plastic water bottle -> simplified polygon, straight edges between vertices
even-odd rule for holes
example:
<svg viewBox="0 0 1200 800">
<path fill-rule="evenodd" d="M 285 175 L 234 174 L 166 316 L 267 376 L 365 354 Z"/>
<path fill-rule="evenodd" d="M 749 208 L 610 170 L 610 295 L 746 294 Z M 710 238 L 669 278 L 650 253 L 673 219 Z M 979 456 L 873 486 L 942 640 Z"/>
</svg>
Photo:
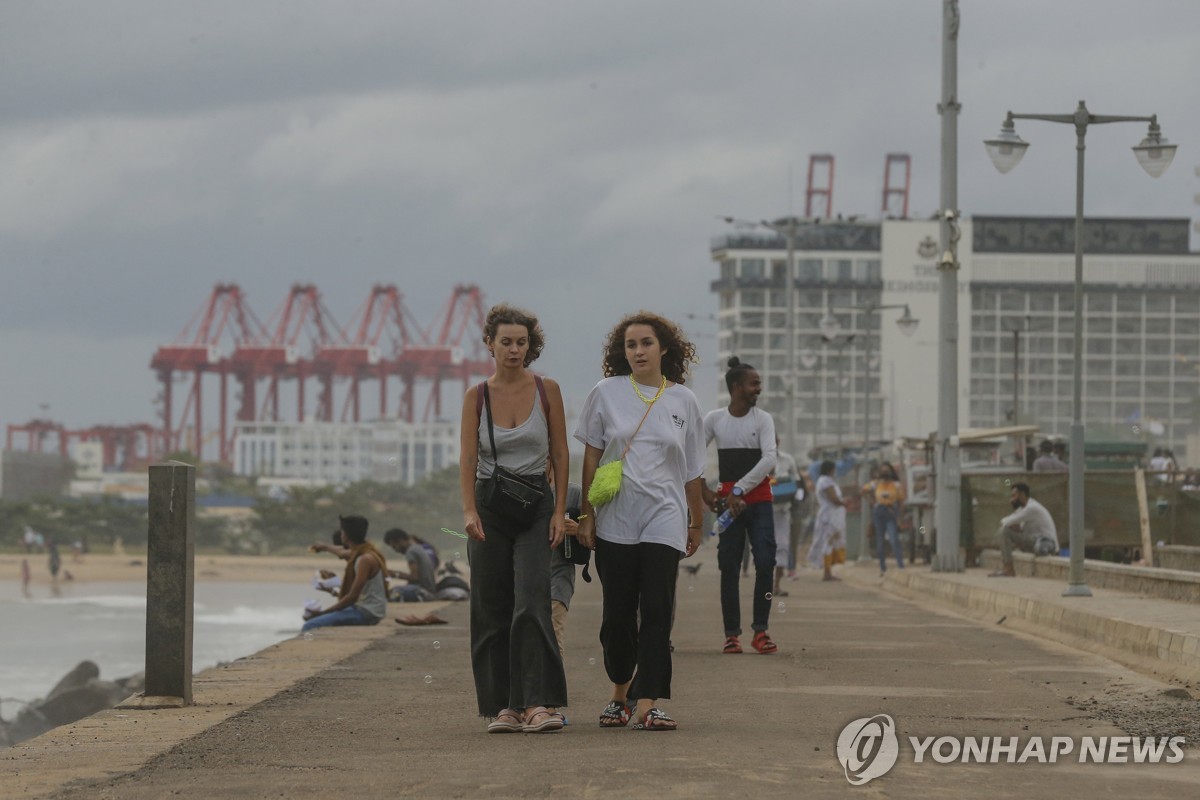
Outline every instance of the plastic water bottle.
<svg viewBox="0 0 1200 800">
<path fill-rule="evenodd" d="M 730 509 L 727 508 L 717 517 L 709 536 L 716 536 L 722 533 L 729 528 L 735 518 Z"/>
</svg>

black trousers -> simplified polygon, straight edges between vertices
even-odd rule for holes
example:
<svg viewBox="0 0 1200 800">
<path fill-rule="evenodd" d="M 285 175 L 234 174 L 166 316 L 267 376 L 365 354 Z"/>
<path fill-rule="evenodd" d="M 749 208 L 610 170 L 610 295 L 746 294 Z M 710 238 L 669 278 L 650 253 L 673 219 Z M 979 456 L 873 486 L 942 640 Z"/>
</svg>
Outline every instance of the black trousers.
<svg viewBox="0 0 1200 800">
<path fill-rule="evenodd" d="M 680 552 L 669 546 L 655 543 L 619 544 L 597 539 L 595 555 L 596 568 L 603 588 L 603 611 L 600 635 L 607 675 L 614 684 L 624 684 L 632 679 L 628 700 L 670 698 L 672 670 L 670 635 Z"/>
<path fill-rule="evenodd" d="M 548 489 L 532 525 L 521 530 L 481 506 L 478 510 L 487 540 L 467 542 L 471 585 L 470 608 L 471 657 L 480 715 L 494 718 L 502 709 L 568 705 L 564 670 L 551 620 L 549 523 L 555 499 Z M 477 497 L 483 487 L 477 482 Z"/>
</svg>

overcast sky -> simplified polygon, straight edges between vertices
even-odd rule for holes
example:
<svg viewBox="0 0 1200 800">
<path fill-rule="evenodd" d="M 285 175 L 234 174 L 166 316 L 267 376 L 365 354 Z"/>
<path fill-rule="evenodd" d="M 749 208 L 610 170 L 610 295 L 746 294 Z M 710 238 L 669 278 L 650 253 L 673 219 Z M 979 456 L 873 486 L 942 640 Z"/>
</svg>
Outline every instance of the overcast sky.
<svg viewBox="0 0 1200 800">
<path fill-rule="evenodd" d="M 217 281 L 238 282 L 260 318 L 270 317 L 294 281 L 314 282 L 337 320 L 347 321 L 377 281 L 399 285 L 418 324 L 428 325 L 456 282 L 478 282 L 489 301 L 518 301 L 542 317 L 549 342 L 539 367 L 562 382 L 577 405 L 597 378 L 603 333 L 625 312 L 645 306 L 687 323 L 707 359 L 696 389 L 706 407 L 715 396 L 715 327 L 708 238 L 726 228 L 714 215 L 760 218 L 801 212 L 808 154 L 836 155 L 835 212 L 878 216 L 885 153 L 906 152 L 913 156 L 912 214 L 928 217 L 938 206 L 941 3 L 936 0 L 741 1 L 331 2 L 0 1 L 0 368 L 0 423 L 23 422 L 43 414 L 74 427 L 155 420 L 156 379 L 147 366 L 156 346 L 174 339 Z M 1067 113 L 1083 98 L 1094 113 L 1159 115 L 1165 137 L 1181 145 L 1175 165 L 1157 182 L 1144 175 L 1129 150 L 1146 132 L 1133 124 L 1093 128 L 1088 138 L 1087 205 L 1091 214 L 1194 217 L 1200 158 L 1200 4 L 1190 0 L 1009 2 L 963 2 L 960 44 L 960 206 L 965 214 L 1073 214 L 1073 133 L 1069 127 L 1025 122 L 1017 130 L 1032 146 L 1020 168 L 1002 178 L 987 161 L 980 140 L 997 132 L 1005 111 Z"/>
</svg>

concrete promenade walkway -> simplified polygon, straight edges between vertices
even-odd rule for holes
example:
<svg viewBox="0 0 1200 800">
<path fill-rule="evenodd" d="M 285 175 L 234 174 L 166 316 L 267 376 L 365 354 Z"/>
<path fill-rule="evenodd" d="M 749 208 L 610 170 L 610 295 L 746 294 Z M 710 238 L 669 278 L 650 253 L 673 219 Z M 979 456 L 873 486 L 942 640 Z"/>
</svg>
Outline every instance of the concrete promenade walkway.
<svg viewBox="0 0 1200 800">
<path fill-rule="evenodd" d="M 772 632 L 780 654 L 723 656 L 715 550 L 710 541 L 693 563 L 704 563 L 697 577 L 680 574 L 673 699 L 662 704 L 682 725 L 673 734 L 599 729 L 595 721 L 609 694 L 597 640 L 600 588 L 582 583 L 568 620 L 567 671 L 571 695 L 570 726 L 561 734 L 488 736 L 476 714 L 468 647 L 467 608 L 459 603 L 440 610 L 451 625 L 421 628 L 325 629 L 308 641 L 298 638 L 197 678 L 196 707 L 181 711 L 107 712 L 0 753 L 0 797 L 122 798 L 363 797 L 839 797 L 850 796 L 942 798 L 1182 797 L 1200 785 L 1200 753 L 1191 742 L 1182 764 L 1079 764 L 1073 756 L 1054 764 L 916 764 L 908 736 L 1068 737 L 1172 734 L 1178 719 L 1195 718 L 1195 701 L 1162 696 L 1171 687 L 1100 657 L 983 620 L 948 612 L 943 600 L 907 586 L 913 600 L 880 588 L 877 568 L 851 567 L 842 582 L 824 583 L 812 571 L 785 585 L 790 596 L 773 599 Z M 835 752 L 838 735 L 850 721 L 881 714 L 894 718 L 901 748 L 894 769 L 863 787 L 851 787 Z M 743 579 L 743 617 L 748 629 L 750 583 Z M 1164 713 L 1147 719 L 1147 707 Z"/>
</svg>

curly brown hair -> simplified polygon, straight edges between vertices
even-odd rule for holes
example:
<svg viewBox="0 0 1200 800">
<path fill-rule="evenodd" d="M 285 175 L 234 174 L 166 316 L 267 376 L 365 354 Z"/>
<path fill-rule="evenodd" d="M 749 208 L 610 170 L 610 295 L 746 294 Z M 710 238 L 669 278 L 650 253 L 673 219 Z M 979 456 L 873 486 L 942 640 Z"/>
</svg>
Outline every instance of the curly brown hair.
<svg viewBox="0 0 1200 800">
<path fill-rule="evenodd" d="M 686 339 L 682 331 L 676 324 L 657 314 L 646 311 L 639 311 L 627 315 L 611 330 L 606 339 L 602 365 L 604 376 L 629 375 L 632 371 L 625 354 L 625 335 L 629 326 L 637 324 L 649 325 L 653 330 L 663 350 L 662 365 L 663 375 L 669 380 L 679 384 L 685 383 L 690 371 L 690 364 L 698 362 L 695 346 Z"/>
<path fill-rule="evenodd" d="M 536 317 L 530 312 L 506 303 L 493 305 L 486 316 L 483 332 L 483 342 L 490 345 L 495 340 L 500 326 L 506 324 L 520 325 L 526 328 L 529 338 L 529 347 L 524 359 L 523 366 L 527 367 L 539 357 L 545 344 L 544 333 Z"/>
</svg>

